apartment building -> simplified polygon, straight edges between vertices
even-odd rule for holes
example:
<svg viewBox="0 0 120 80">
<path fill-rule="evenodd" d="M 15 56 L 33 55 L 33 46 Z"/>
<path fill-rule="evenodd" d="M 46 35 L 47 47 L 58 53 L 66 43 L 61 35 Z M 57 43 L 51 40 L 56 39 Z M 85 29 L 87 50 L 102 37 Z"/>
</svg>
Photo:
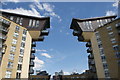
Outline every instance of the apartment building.
<svg viewBox="0 0 120 80">
<path fill-rule="evenodd" d="M 73 33 L 74 36 L 78 36 L 78 41 L 87 42 L 86 46 L 90 48 L 87 49 L 87 53 L 90 53 L 88 57 L 89 66 L 89 70 L 91 70 L 91 72 L 95 72 L 97 75 L 98 79 L 102 78 L 103 79 L 112 79 L 110 78 L 116 79 L 120 79 L 120 47 L 120 18 L 115 19 L 116 16 L 104 16 L 106 17 L 101 17 L 85 19 L 73 19 L 70 28 L 74 30 Z"/>
<path fill-rule="evenodd" d="M 47 36 L 49 32 L 47 29 L 48 28 L 50 28 L 50 18 L 48 17 L 39 17 L 23 15 L 14 13 L 15 12 L 0 11 L 1 14 L 0 15 L 0 49 L 0 79 L 9 78 L 19 79 L 20 78 L 27 78 L 32 74 L 34 73 L 33 66 L 34 68 L 34 61 L 33 61 L 35 58 L 34 52 L 35 54 L 36 41 L 42 41 L 44 40 L 44 36 Z"/>
</svg>

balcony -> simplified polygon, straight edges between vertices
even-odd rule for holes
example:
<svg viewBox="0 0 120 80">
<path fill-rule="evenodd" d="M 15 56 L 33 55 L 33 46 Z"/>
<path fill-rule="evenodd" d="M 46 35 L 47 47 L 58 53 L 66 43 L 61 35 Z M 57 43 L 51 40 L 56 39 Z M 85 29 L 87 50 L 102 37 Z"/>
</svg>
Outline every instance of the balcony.
<svg viewBox="0 0 120 80">
<path fill-rule="evenodd" d="M 35 59 L 35 55 L 33 54 L 31 54 L 30 58 L 33 59 Z"/>
<path fill-rule="evenodd" d="M 0 24 L 1 24 L 6 27 L 9 27 L 10 23 L 10 22 L 2 18 L 0 18 Z"/>
<path fill-rule="evenodd" d="M 30 67 L 29 74 L 34 74 L 34 70 L 31 68 Z"/>
<path fill-rule="evenodd" d="M 34 42 L 32 42 L 32 47 L 36 47 L 36 43 Z"/>
<path fill-rule="evenodd" d="M 87 53 L 92 53 L 92 48 L 88 48 L 87 51 Z"/>
<path fill-rule="evenodd" d="M 34 67 L 34 61 L 31 60 L 30 62 L 30 66 Z"/>
<path fill-rule="evenodd" d="M 31 51 L 31 53 L 35 53 L 35 48 L 32 48 Z"/>
<path fill-rule="evenodd" d="M 84 40 L 83 36 L 78 36 L 78 41 L 84 41 Z"/>
<path fill-rule="evenodd" d="M 48 36 L 49 32 L 48 30 L 42 30 L 41 32 L 41 36 Z"/>
<path fill-rule="evenodd" d="M 120 23 L 116 23 L 116 28 L 120 29 Z"/>
<path fill-rule="evenodd" d="M 86 47 L 91 47 L 91 42 L 87 42 L 86 45 Z"/>
<path fill-rule="evenodd" d="M 44 37 L 42 36 L 40 36 L 37 41 L 43 41 L 44 39 Z"/>
<path fill-rule="evenodd" d="M 88 57 L 90 59 L 94 59 L 93 54 L 89 54 Z"/>
<path fill-rule="evenodd" d="M 79 36 L 80 35 L 80 31 L 73 31 L 73 35 L 75 36 Z"/>
<path fill-rule="evenodd" d="M 1 36 L 0 38 L 3 42 L 8 38 L 6 36 Z"/>
<path fill-rule="evenodd" d="M 0 28 L 0 31 L 2 31 L 2 33 L 6 35 L 8 32 L 8 30 L 4 28 Z"/>
</svg>

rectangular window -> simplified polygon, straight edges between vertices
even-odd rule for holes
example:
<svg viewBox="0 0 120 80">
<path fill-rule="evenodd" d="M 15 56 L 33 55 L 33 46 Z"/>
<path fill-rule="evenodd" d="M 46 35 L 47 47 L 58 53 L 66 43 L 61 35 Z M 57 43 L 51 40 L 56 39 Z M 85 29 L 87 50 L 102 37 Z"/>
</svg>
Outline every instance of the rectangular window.
<svg viewBox="0 0 120 80">
<path fill-rule="evenodd" d="M 22 63 L 23 61 L 23 57 L 19 56 L 19 62 Z"/>
<path fill-rule="evenodd" d="M 115 52 L 117 58 L 120 58 L 120 52 Z"/>
<path fill-rule="evenodd" d="M 12 68 L 13 66 L 13 62 L 8 62 L 7 68 Z"/>
<path fill-rule="evenodd" d="M 112 31 L 112 27 L 110 26 L 105 28 L 109 31 Z"/>
<path fill-rule="evenodd" d="M 21 47 L 25 48 L 23 47 L 25 47 L 25 43 L 23 42 L 21 42 Z"/>
<path fill-rule="evenodd" d="M 39 27 L 39 20 L 37 20 L 36 23 L 36 27 Z"/>
<path fill-rule="evenodd" d="M 103 67 L 104 69 L 108 69 L 108 65 L 105 63 L 103 63 Z"/>
<path fill-rule="evenodd" d="M 10 53 L 9 55 L 9 59 L 12 60 L 14 60 L 14 54 Z"/>
<path fill-rule="evenodd" d="M 18 24 L 22 25 L 23 18 L 20 18 L 20 23 Z"/>
<path fill-rule="evenodd" d="M 24 29 L 23 32 L 24 36 L 25 34 L 26 36 L 27 30 Z"/>
<path fill-rule="evenodd" d="M 20 17 L 17 17 L 16 23 L 19 23 L 20 19 Z"/>
<path fill-rule="evenodd" d="M 114 36 L 113 32 L 109 32 L 111 33 L 108 33 L 110 38 L 114 37 Z"/>
<path fill-rule="evenodd" d="M 105 56 L 101 56 L 102 62 L 105 62 L 106 61 L 106 57 Z"/>
<path fill-rule="evenodd" d="M 15 30 L 18 31 L 20 30 L 20 27 L 18 26 L 17 25 Z"/>
<path fill-rule="evenodd" d="M 30 19 L 29 21 L 29 25 L 31 28 L 32 24 L 32 19 Z"/>
<path fill-rule="evenodd" d="M 14 32 L 14 37 L 18 38 L 18 35 L 20 35 L 16 32 Z"/>
<path fill-rule="evenodd" d="M 21 73 L 17 72 L 16 75 L 16 79 L 20 79 L 21 75 Z"/>
<path fill-rule="evenodd" d="M 15 52 L 16 48 L 17 47 L 13 46 L 11 48 L 11 52 Z"/>
<path fill-rule="evenodd" d="M 23 36 L 22 39 L 24 42 L 26 39 L 26 37 Z"/>
<path fill-rule="evenodd" d="M 10 16 L 10 20 L 13 20 L 15 18 L 12 16 Z"/>
<path fill-rule="evenodd" d="M 119 46 L 117 45 L 113 45 L 113 49 L 116 51 L 120 50 L 119 49 Z"/>
<path fill-rule="evenodd" d="M 22 64 L 18 64 L 17 70 L 22 70 Z"/>
<path fill-rule="evenodd" d="M 33 27 L 35 27 L 36 21 L 37 20 L 33 20 L 32 28 Z"/>
<path fill-rule="evenodd" d="M 116 42 L 115 38 L 112 38 L 111 41 L 112 43 L 116 43 Z"/>
<path fill-rule="evenodd" d="M 13 39 L 12 44 L 17 44 L 17 40 L 15 39 Z"/>
<path fill-rule="evenodd" d="M 20 54 L 23 55 L 24 53 L 24 49 L 20 49 Z"/>
<path fill-rule="evenodd" d="M 5 79 L 6 78 L 11 78 L 11 73 L 12 75 L 11 71 L 6 71 Z"/>
</svg>

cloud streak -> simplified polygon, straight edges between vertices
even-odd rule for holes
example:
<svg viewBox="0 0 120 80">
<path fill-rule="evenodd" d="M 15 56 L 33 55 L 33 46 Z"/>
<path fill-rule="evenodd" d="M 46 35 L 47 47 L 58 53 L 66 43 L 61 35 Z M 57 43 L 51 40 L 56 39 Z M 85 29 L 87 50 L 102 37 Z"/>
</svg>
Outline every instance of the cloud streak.
<svg viewBox="0 0 120 80">
<path fill-rule="evenodd" d="M 39 69 L 43 67 L 44 65 L 44 61 L 41 60 L 37 57 L 35 57 L 34 63 L 35 61 L 35 65 L 34 69 Z"/>
<path fill-rule="evenodd" d="M 53 57 L 46 53 L 41 53 L 41 56 L 43 56 L 47 58 L 51 58 Z"/>
</svg>

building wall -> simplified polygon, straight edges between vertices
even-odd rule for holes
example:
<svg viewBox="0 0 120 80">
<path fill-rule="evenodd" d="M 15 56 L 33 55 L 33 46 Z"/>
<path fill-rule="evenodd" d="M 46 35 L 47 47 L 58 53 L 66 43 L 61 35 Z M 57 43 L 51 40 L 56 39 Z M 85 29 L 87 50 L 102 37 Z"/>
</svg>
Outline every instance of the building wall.
<svg viewBox="0 0 120 80">
<path fill-rule="evenodd" d="M 100 56 L 98 45 L 96 38 L 95 33 L 94 33 L 91 38 L 92 48 L 95 62 L 97 74 L 98 78 L 104 78 L 105 77 L 104 74 L 103 68 Z"/>
<path fill-rule="evenodd" d="M 31 49 L 31 45 L 32 39 L 29 33 L 30 32 L 27 32 L 27 36 L 25 37 L 27 37 L 25 46 L 25 50 L 23 60 L 23 64 L 22 69 L 21 78 L 28 78 L 29 74 L 28 75 L 29 71 L 29 65 L 30 59 Z"/>
<path fill-rule="evenodd" d="M 19 56 L 21 56 L 20 53 L 22 38 L 23 34 L 23 30 L 27 30 L 21 26 L 20 26 L 13 22 L 11 22 L 11 24 L 9 28 L 8 35 L 7 33 L 7 38 L 5 43 L 7 47 L 6 50 L 5 54 L 3 55 L 2 62 L 0 69 L 1 70 L 0 73 L 1 74 L 0 79 L 3 78 L 5 78 L 6 73 L 7 69 L 9 71 L 11 71 L 12 75 L 11 73 L 11 78 L 16 78 L 16 74 L 17 72 L 21 73 L 21 78 L 28 78 L 29 68 L 30 57 L 31 49 L 31 45 L 32 39 L 29 33 L 30 32 L 27 32 L 25 44 L 25 48 L 24 55 L 22 55 L 23 59 L 23 64 L 21 61 L 21 63 L 17 60 L 19 60 Z M 15 30 L 16 26 L 19 26 L 20 29 L 17 33 L 19 34 L 18 37 L 13 37 L 14 35 Z M 9 57 L 10 53 L 13 53 L 14 55 L 14 60 L 9 60 Z M 8 64 L 9 61 L 12 62 L 13 62 L 13 67 L 11 68 L 7 68 Z M 18 64 L 22 64 L 22 70 L 17 70 Z M 11 49 L 12 46 L 16 46 L 16 50 L 13 52 L 11 52 Z M 13 39 L 16 39 L 17 41 L 17 43 L 16 44 L 12 44 Z"/>
</svg>

